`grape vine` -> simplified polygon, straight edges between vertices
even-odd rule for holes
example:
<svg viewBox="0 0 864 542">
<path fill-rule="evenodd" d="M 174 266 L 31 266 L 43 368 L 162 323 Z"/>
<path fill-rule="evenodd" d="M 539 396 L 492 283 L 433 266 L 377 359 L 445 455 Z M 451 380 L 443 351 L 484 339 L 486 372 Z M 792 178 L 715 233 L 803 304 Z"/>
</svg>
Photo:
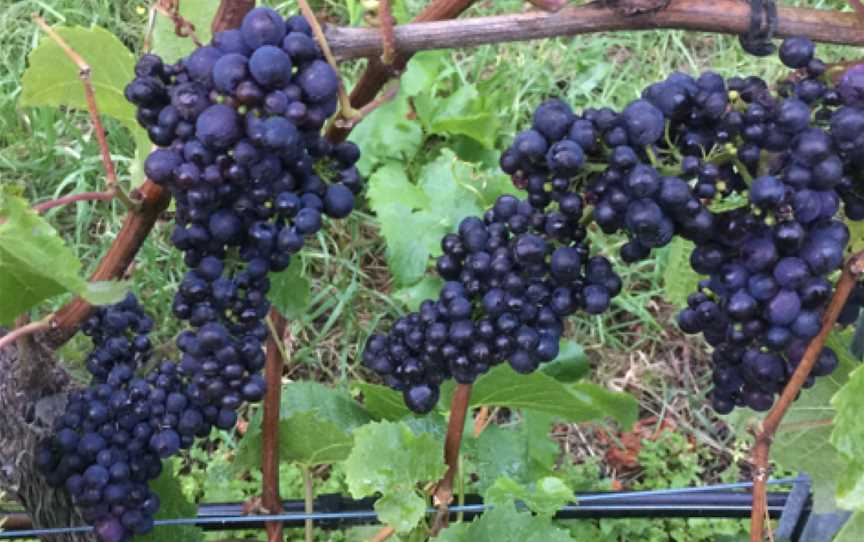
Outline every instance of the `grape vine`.
<svg viewBox="0 0 864 542">
<path fill-rule="evenodd" d="M 434 407 L 440 383 L 449 376 L 465 384 L 506 358 L 518 372 L 529 372 L 555 357 L 564 318 L 580 308 L 593 315 L 605 310 L 622 285 L 605 256 L 589 256 L 584 224 L 594 223 L 605 234 L 624 231 L 628 238 L 619 255 L 625 263 L 636 262 L 679 236 L 696 244 L 689 261 L 695 272 L 706 276 L 677 318 L 685 333 L 700 333 L 713 348 L 714 371 L 713 408 L 723 414 L 740 405 L 766 411 L 790 378 L 809 341 L 818 333 L 832 290 L 831 275 L 841 267 L 849 240 L 847 220 L 864 219 L 864 200 L 857 175 L 864 123 L 864 70 L 850 69 L 836 85 L 831 84 L 824 62 L 814 56 L 814 44 L 807 38 L 788 38 L 778 50 L 782 63 L 799 72 L 773 89 L 758 76 L 724 78 L 710 70 L 695 78 L 679 72 L 649 86 L 619 113 L 610 108 L 588 109 L 577 115 L 560 99 L 546 100 L 534 112 L 531 128 L 519 133 L 500 157 L 500 166 L 527 195 L 525 202 L 503 196 L 483 218 L 469 218 L 442 240 L 443 253 L 436 270 L 447 282 L 438 301 L 425 301 L 420 310 L 397 320 L 388 335 L 372 335 L 364 351 L 364 362 L 403 394 L 410 409 L 423 413 Z M 840 317 L 840 324 L 854 323 L 864 299 L 864 287 L 858 285 Z M 837 365 L 837 354 L 825 347 L 808 381 L 831 373 Z"/>
<path fill-rule="evenodd" d="M 269 273 L 283 271 L 304 245 L 304 239 L 322 228 L 322 215 L 339 220 L 350 214 L 363 183 L 355 166 L 360 154 L 354 143 L 329 144 L 321 135 L 322 126 L 337 109 L 338 74 L 326 63 L 303 16 L 284 18 L 269 8 L 255 8 L 246 15 L 239 29 L 225 30 L 176 64 L 168 65 L 155 55 L 144 55 L 135 66 L 136 77 L 126 88 L 126 98 L 137 106 L 137 118 L 157 147 L 145 160 L 145 172 L 152 181 L 169 189 L 176 203 L 172 244 L 183 253 L 188 270 L 174 299 L 173 314 L 191 326 L 177 337 L 180 360 L 156 362 L 145 379 L 135 374 L 150 363 L 150 344 L 146 335 L 152 325 L 134 298 L 101 310 L 83 327 L 95 344 L 86 366 L 93 378 L 90 387 L 71 396 L 64 415 L 57 420 L 55 435 L 40 447 L 38 463 L 52 485 L 65 487 L 104 542 L 120 542 L 150 531 L 160 502 L 146 484 L 161 473 L 161 460 L 191 446 L 195 438 L 207 436 L 213 427 L 233 429 L 241 403 L 261 401 L 265 391 L 263 342 L 267 337 Z"/>
</svg>

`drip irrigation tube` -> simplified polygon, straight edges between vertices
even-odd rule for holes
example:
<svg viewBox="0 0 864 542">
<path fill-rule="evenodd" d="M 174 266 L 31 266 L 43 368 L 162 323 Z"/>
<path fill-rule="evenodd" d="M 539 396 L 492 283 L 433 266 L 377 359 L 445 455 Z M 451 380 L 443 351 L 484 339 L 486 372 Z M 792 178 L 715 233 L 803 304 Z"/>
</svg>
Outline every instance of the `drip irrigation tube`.
<svg viewBox="0 0 864 542">
<path fill-rule="evenodd" d="M 751 494 L 740 490 L 752 487 L 750 482 L 688 488 L 647 491 L 597 492 L 576 495 L 576 503 L 562 507 L 555 517 L 560 520 L 615 518 L 721 518 L 736 519 L 749 517 L 752 504 Z M 200 504 L 196 518 L 161 519 L 155 522 L 157 528 L 175 525 L 195 525 L 206 530 L 230 530 L 263 528 L 265 521 L 282 521 L 285 527 L 302 527 L 309 518 L 320 528 L 331 529 L 378 522 L 378 517 L 373 508 L 375 498 L 354 500 L 337 494 L 321 495 L 315 500 L 314 513 L 305 513 L 303 500 L 288 500 L 283 502 L 284 513 L 273 515 L 242 515 L 243 503 L 226 503 Z M 769 481 L 770 485 L 794 485 L 793 490 L 768 493 L 768 514 L 788 525 L 789 532 L 801 532 L 810 512 L 810 490 L 808 477 Z M 6 519 L 6 531 L 0 532 L 0 539 L 9 540 L 92 530 L 89 526 L 49 529 L 34 529 L 26 513 L 0 511 L 0 520 Z M 492 507 L 484 505 L 479 495 L 466 495 L 464 505 L 450 507 L 452 518 L 461 513 L 466 520 L 470 520 Z M 794 514 L 788 511 L 794 501 Z M 428 512 L 433 515 L 436 510 L 431 507 Z M 793 498 L 796 493 L 804 498 Z"/>
</svg>

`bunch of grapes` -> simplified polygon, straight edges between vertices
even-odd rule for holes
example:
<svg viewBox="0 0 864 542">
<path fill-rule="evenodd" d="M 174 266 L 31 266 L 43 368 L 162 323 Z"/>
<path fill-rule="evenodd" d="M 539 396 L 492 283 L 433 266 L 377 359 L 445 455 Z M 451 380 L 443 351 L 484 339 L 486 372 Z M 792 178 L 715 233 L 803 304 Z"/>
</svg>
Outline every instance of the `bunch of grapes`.
<svg viewBox="0 0 864 542">
<path fill-rule="evenodd" d="M 176 419 L 187 417 L 186 402 L 181 406 L 171 397 L 167 410 L 164 404 L 169 393 L 182 392 L 175 377 L 173 382 L 157 380 L 156 373 L 145 379 L 135 375 L 149 361 L 151 346 L 148 336 L 153 324 L 136 299 L 131 295 L 117 305 L 101 308 L 84 324 L 83 331 L 93 339 L 94 348 L 85 363 L 93 379 L 87 388 L 71 392 L 63 415 L 55 420 L 54 435 L 39 445 L 35 461 L 51 486 L 66 488 L 86 520 L 96 525 L 97 532 L 105 540 L 119 540 L 131 533 L 145 533 L 152 529 L 153 517 L 159 506 L 159 497 L 149 489 L 147 482 L 160 474 L 162 468 L 159 450 L 163 448 L 168 413 Z M 162 407 L 163 415 L 153 415 L 158 405 Z M 160 372 L 167 374 L 169 363 Z M 156 398 L 161 394 L 162 405 Z"/>
<path fill-rule="evenodd" d="M 647 257 L 653 248 L 666 245 L 677 235 L 696 243 L 690 262 L 696 272 L 708 275 L 679 316 L 680 327 L 687 333 L 702 333 L 715 350 L 713 407 L 724 414 L 737 405 L 766 410 L 800 361 L 807 343 L 819 332 L 823 313 L 834 288 L 827 278 L 842 265 L 849 232 L 840 217 L 841 206 L 848 220 L 864 219 L 864 199 L 857 175 L 864 146 L 864 71 L 861 67 L 847 73 L 836 88 L 824 82 L 826 65 L 814 56 L 813 43 L 803 38 L 789 38 L 778 51 L 786 66 L 799 70 L 796 80 L 781 83 L 775 93 L 760 77 L 724 78 L 709 71 L 696 78 L 678 72 L 646 88 L 641 97 L 618 112 L 608 108 L 587 110 L 578 116 L 561 100 L 549 100 L 536 108 L 531 129 L 519 133 L 501 158 L 501 166 L 519 186 L 527 189 L 530 202 L 543 205 L 563 191 L 583 189 L 586 201 L 593 204 L 592 218 L 605 234 L 624 230 L 630 240 L 621 249 L 621 258 L 628 263 Z M 838 363 L 834 351 L 824 348 L 810 379 L 830 373 Z M 862 287 L 858 287 L 844 310 L 840 323 L 855 321 L 862 302 Z"/>
<path fill-rule="evenodd" d="M 339 77 L 324 59 L 303 16 L 284 18 L 270 8 L 251 9 L 238 29 L 215 33 L 212 42 L 172 65 L 153 55 L 144 55 L 135 66 L 136 77 L 125 89 L 126 98 L 137 106 L 137 118 L 158 148 L 147 157 L 144 167 L 148 178 L 169 190 L 176 201 L 175 228 L 171 238 L 189 267 L 174 298 L 173 314 L 190 325 L 176 337 L 181 357 L 176 363 L 162 362 L 143 379 L 137 375 L 142 366 L 120 355 L 121 337 L 103 335 L 102 327 L 116 315 L 111 311 L 90 325 L 96 347 L 88 365 L 98 385 L 72 397 L 61 430 L 81 430 L 70 422 L 87 420 L 94 406 L 110 401 L 110 416 L 95 423 L 112 435 L 87 439 L 87 453 L 73 466 L 55 462 L 57 451 L 68 451 L 56 438 L 45 448 L 50 481 L 67 486 L 104 542 L 120 542 L 149 529 L 158 503 L 146 489 L 146 481 L 158 475 L 162 460 L 193 444 L 195 438 L 207 436 L 213 428 L 230 429 L 236 424 L 238 407 L 245 402 L 260 401 L 265 393 L 263 344 L 267 336 L 269 273 L 285 270 L 303 246 L 305 238 L 320 232 L 323 216 L 339 219 L 349 216 L 363 183 L 356 167 L 360 150 L 352 143 L 331 144 L 320 134 L 325 121 L 337 110 Z M 128 465 L 132 474 L 128 481 L 112 478 L 116 464 Z M 146 336 L 127 339 L 135 348 L 146 343 Z M 132 496 L 125 500 L 118 497 L 118 484 Z M 101 477 L 102 469 L 109 469 L 109 478 Z M 101 467 L 89 465 L 95 457 Z"/>
<path fill-rule="evenodd" d="M 599 314 L 609 307 L 611 298 L 620 292 L 621 281 L 606 258 L 590 254 L 585 228 L 580 224 L 584 208 L 582 200 L 576 193 L 564 192 L 556 195 L 554 210 L 539 208 L 512 196 L 501 196 L 483 218 L 469 217 L 460 222 L 458 233 L 447 234 L 442 240 L 443 255 L 437 261 L 438 274 L 446 281 L 437 300 L 425 300 L 418 311 L 398 319 L 386 335 L 372 334 L 363 353 L 363 363 L 383 376 L 389 385 L 402 393 L 408 408 L 419 413 L 429 412 L 437 404 L 440 383 L 451 377 L 460 383 L 469 384 L 492 367 L 506 360 L 515 371 L 528 374 L 557 356 L 565 318 L 580 309 L 590 314 Z"/>
</svg>

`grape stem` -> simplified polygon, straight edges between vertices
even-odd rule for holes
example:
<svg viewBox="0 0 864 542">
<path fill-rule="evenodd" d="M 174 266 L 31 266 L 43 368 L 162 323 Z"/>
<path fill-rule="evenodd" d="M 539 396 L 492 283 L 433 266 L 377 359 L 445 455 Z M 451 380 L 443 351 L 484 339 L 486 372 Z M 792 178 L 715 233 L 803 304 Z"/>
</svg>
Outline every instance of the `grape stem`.
<svg viewBox="0 0 864 542">
<path fill-rule="evenodd" d="M 453 485 L 455 477 L 459 469 L 460 449 L 467 413 L 469 409 L 472 385 L 459 383 L 456 387 L 451 403 L 450 415 L 448 423 L 448 429 L 445 439 L 444 457 L 447 468 L 445 475 L 435 486 L 433 492 L 434 503 L 438 508 L 431 530 L 432 537 L 436 536 L 440 531 L 448 525 L 449 515 L 449 505 L 453 499 Z"/>
<path fill-rule="evenodd" d="M 848 4 L 853 8 L 856 14 L 863 24 L 864 22 L 864 4 L 862 4 L 861 0 L 848 0 Z"/>
<path fill-rule="evenodd" d="M 255 0 L 221 0 L 218 8 L 211 25 L 211 29 L 214 34 L 228 29 L 240 27 L 242 20 L 247 13 L 255 7 Z"/>
<path fill-rule="evenodd" d="M 412 54 L 396 50 L 391 63 L 386 65 L 378 58 L 370 58 L 369 63 L 350 93 L 350 106 L 360 109 L 373 102 L 379 93 L 395 75 L 403 72 Z M 414 23 L 437 21 L 455 18 L 468 8 L 474 0 L 433 0 L 413 19 Z M 343 126 L 338 123 L 331 123 L 327 130 L 326 134 L 329 141 L 336 143 L 343 141 L 347 138 L 356 123 Z M 379 34 L 376 38 L 378 47 L 384 47 Z M 380 50 L 376 55 L 367 56 L 381 56 Z"/>
<path fill-rule="evenodd" d="M 267 385 L 263 406 L 262 433 L 262 504 L 269 514 L 282 513 L 282 504 L 279 492 L 279 423 L 281 396 L 281 385 L 283 365 L 287 360 L 282 343 L 286 325 L 285 319 L 272 307 L 267 319 L 270 330 L 266 346 L 265 380 Z M 281 522 L 267 522 L 265 526 L 268 534 L 268 542 L 280 542 L 283 538 L 283 527 Z M 311 521 L 306 521 L 307 542 L 312 531 Z M 304 467 L 304 480 L 309 476 L 308 469 Z M 306 513 L 311 511 L 307 496 Z"/>
<path fill-rule="evenodd" d="M 395 20 L 391 12 L 390 0 L 379 0 L 379 22 L 382 40 L 382 50 L 381 61 L 384 65 L 391 66 L 395 57 L 395 35 L 394 30 Z"/>
<path fill-rule="evenodd" d="M 311 470 L 307 465 L 301 465 L 304 482 L 304 510 L 306 514 L 311 514 L 314 510 L 314 482 Z M 312 519 L 306 519 L 304 523 L 305 537 L 305 542 L 314 542 L 314 524 Z M 281 541 L 280 537 L 277 541 Z"/>
<path fill-rule="evenodd" d="M 54 324 L 54 314 L 51 314 L 38 321 L 19 326 L 8 333 L 0 337 L 0 350 L 6 348 L 20 339 L 33 334 L 49 330 Z"/>
<path fill-rule="evenodd" d="M 391 526 L 388 525 L 379 530 L 369 542 L 383 542 L 391 537 L 395 533 L 395 529 Z"/>
<path fill-rule="evenodd" d="M 122 189 L 118 184 L 115 169 L 111 158 L 106 136 L 99 114 L 95 98 L 95 94 L 91 80 L 91 68 L 81 56 L 39 15 L 35 13 L 32 16 L 35 22 L 61 49 L 74 64 L 78 67 L 80 79 L 84 88 L 85 97 L 90 117 L 98 142 L 101 153 L 102 162 L 106 175 L 106 182 L 116 198 L 120 200 L 129 211 L 140 211 L 140 201 L 133 201 Z"/>
<path fill-rule="evenodd" d="M 87 192 L 65 196 L 52 200 L 47 201 L 33 206 L 33 210 L 38 213 L 43 213 L 51 209 L 82 201 L 109 201 L 115 198 L 116 194 L 111 190 L 101 192 Z"/>
<path fill-rule="evenodd" d="M 864 250 L 852 256 L 846 263 L 830 302 L 823 317 L 821 330 L 810 342 L 801 360 L 777 401 L 759 425 L 756 433 L 753 451 L 753 505 L 751 513 L 751 525 L 750 542 L 762 542 L 765 528 L 765 519 L 767 507 L 766 494 L 767 496 L 766 481 L 770 474 L 769 453 L 774 436 L 787 411 L 803 387 L 821 352 L 827 339 L 858 279 L 864 271 Z"/>
</svg>

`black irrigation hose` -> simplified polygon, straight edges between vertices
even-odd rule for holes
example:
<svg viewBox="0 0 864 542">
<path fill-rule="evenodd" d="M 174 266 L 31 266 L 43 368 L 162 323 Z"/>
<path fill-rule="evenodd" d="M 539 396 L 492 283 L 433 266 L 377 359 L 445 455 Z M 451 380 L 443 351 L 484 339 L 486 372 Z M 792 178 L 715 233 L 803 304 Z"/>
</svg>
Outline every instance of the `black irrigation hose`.
<svg viewBox="0 0 864 542">
<path fill-rule="evenodd" d="M 734 490 L 750 487 L 749 482 L 706 487 L 634 492 L 596 492 L 577 495 L 578 504 L 565 506 L 555 515 L 556 519 L 649 518 L 719 518 L 736 519 L 749 517 L 753 499 L 749 493 Z M 302 527 L 307 519 L 311 519 L 319 528 L 332 529 L 379 522 L 373 508 L 374 498 L 354 500 L 338 494 L 328 494 L 315 499 L 315 513 L 305 514 L 303 500 L 288 500 L 283 502 L 284 514 L 261 516 L 243 516 L 243 503 L 199 504 L 197 518 L 157 520 L 156 526 L 193 524 L 206 530 L 262 529 L 265 521 L 282 521 L 285 527 Z M 0 520 L 7 519 L 17 530 L 0 532 L 0 539 L 20 539 L 62 532 L 86 532 L 92 528 L 87 526 L 64 529 L 29 529 L 29 518 L 23 513 L 5 513 L 0 510 Z M 449 509 L 453 518 L 460 513 L 469 521 L 487 509 L 479 495 L 465 495 L 465 506 L 454 506 Z M 781 518 L 795 490 L 791 492 L 772 492 L 768 494 L 768 512 L 771 518 Z M 796 511 L 795 523 L 809 513 L 809 481 L 805 478 L 770 481 L 771 485 L 792 484 L 807 491 L 807 505 Z M 430 507 L 429 512 L 434 513 L 435 509 Z"/>
</svg>

